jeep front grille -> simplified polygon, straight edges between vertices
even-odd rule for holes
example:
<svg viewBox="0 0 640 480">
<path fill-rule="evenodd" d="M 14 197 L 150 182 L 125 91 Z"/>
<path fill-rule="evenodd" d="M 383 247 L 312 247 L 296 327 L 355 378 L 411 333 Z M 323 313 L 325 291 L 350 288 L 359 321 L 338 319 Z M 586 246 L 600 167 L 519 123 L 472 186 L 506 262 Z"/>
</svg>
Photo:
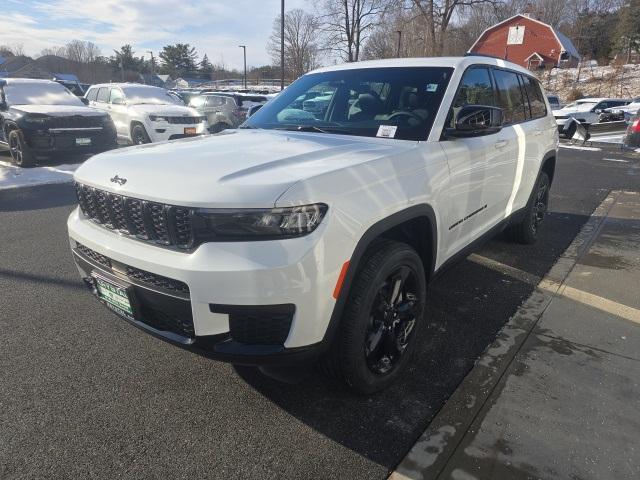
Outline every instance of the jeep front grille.
<svg viewBox="0 0 640 480">
<path fill-rule="evenodd" d="M 182 249 L 188 249 L 194 247 L 194 238 L 192 221 L 193 215 L 193 209 L 137 199 L 107 192 L 82 184 L 76 183 L 76 191 L 79 205 L 84 215 L 104 227 L 146 241 L 166 246 L 172 246 Z"/>
<path fill-rule="evenodd" d="M 188 116 L 184 117 L 166 117 L 169 124 L 173 124 L 190 125 L 194 125 L 203 122 L 203 117 L 191 117 Z"/>
</svg>

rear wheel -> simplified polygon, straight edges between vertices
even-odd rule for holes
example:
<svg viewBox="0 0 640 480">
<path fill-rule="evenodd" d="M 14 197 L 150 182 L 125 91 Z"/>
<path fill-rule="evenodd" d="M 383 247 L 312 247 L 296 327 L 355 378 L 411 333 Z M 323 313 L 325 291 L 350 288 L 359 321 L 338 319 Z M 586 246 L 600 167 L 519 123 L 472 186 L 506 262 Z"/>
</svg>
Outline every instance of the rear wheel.
<svg viewBox="0 0 640 480">
<path fill-rule="evenodd" d="M 34 156 L 25 142 L 21 131 L 16 129 L 9 132 L 8 139 L 9 148 L 12 160 L 15 165 L 22 167 L 30 167 L 35 165 L 35 158 Z"/>
<path fill-rule="evenodd" d="M 422 325 L 426 290 L 426 279 L 422 262 L 416 251 L 406 244 L 392 241 L 385 241 L 375 246 L 366 258 L 362 267 L 355 277 L 336 338 L 325 362 L 325 369 L 334 375 L 343 378 L 349 386 L 359 393 L 370 394 L 384 389 L 397 379 L 409 361 Z"/>
<path fill-rule="evenodd" d="M 131 134 L 132 138 L 132 143 L 135 145 L 146 144 L 151 142 L 151 141 L 143 125 L 139 124 L 135 124 L 132 128 Z"/>
<path fill-rule="evenodd" d="M 507 228 L 507 234 L 514 242 L 525 244 L 532 244 L 536 242 L 548 208 L 548 203 L 550 184 L 549 176 L 545 172 L 541 172 L 539 176 L 531 199 L 525 210 L 524 216 L 520 222 Z"/>
</svg>

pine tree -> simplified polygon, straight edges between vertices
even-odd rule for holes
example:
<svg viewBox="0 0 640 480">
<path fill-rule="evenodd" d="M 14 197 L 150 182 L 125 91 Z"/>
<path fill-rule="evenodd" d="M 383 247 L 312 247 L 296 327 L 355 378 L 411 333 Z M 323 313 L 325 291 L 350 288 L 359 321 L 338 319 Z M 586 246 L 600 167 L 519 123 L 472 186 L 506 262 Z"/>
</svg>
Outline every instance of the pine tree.
<svg viewBox="0 0 640 480">
<path fill-rule="evenodd" d="M 630 60 L 631 52 L 640 50 L 640 0 L 628 0 L 619 12 L 619 21 L 617 27 L 618 48 L 622 51 L 627 53 L 627 62 Z"/>
<path fill-rule="evenodd" d="M 201 73 L 205 74 L 209 74 L 213 72 L 214 71 L 214 67 L 213 66 L 209 60 L 207 54 L 204 54 L 204 55 L 199 65 L 199 69 Z"/>
</svg>

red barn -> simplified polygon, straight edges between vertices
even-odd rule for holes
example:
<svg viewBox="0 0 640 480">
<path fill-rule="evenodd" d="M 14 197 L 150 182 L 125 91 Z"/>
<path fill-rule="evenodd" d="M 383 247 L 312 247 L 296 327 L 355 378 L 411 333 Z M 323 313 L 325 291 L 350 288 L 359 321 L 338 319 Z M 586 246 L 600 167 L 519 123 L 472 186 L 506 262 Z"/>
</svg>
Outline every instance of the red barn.
<svg viewBox="0 0 640 480">
<path fill-rule="evenodd" d="M 570 39 L 553 27 L 534 18 L 529 14 L 518 14 L 485 30 L 471 48 L 469 52 L 489 55 L 502 58 L 530 69 L 548 66 L 571 67 L 578 65 L 580 55 Z"/>
</svg>

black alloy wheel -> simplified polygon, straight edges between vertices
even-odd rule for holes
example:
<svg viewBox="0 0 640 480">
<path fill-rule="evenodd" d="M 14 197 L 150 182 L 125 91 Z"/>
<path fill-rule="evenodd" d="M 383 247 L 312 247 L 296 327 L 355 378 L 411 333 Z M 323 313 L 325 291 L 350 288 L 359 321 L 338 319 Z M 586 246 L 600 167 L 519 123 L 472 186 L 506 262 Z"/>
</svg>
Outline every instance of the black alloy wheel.
<svg viewBox="0 0 640 480">
<path fill-rule="evenodd" d="M 540 172 L 538 179 L 533 190 L 528 204 L 521 220 L 507 228 L 506 233 L 509 238 L 516 243 L 527 244 L 532 244 L 536 242 L 548 209 L 550 182 L 549 175 L 545 172 Z"/>
<path fill-rule="evenodd" d="M 549 187 L 548 181 L 545 177 L 545 181 L 539 182 L 537 190 L 535 194 L 532 211 L 531 212 L 532 217 L 531 222 L 531 227 L 534 235 L 536 236 L 544 220 L 544 218 L 547 212 L 548 205 Z"/>
<path fill-rule="evenodd" d="M 29 167 L 33 166 L 35 162 L 34 158 L 29 149 L 25 144 L 22 134 L 19 130 L 12 130 L 8 136 L 8 143 L 11 157 L 14 164 L 21 167 Z"/>
<path fill-rule="evenodd" d="M 372 306 L 364 346 L 366 361 L 369 369 L 376 375 L 386 375 L 396 368 L 401 358 L 406 351 L 416 322 L 419 306 L 417 273 L 408 266 L 402 265 L 387 276 L 383 284 L 378 286 L 378 291 Z"/>
<path fill-rule="evenodd" d="M 390 240 L 380 240 L 371 246 L 357 265 L 354 277 L 348 290 L 339 326 L 330 349 L 321 361 L 320 366 L 330 376 L 344 380 L 355 392 L 368 395 L 385 389 L 398 379 L 407 365 L 416 346 L 420 332 L 424 326 L 423 315 L 426 298 L 426 277 L 422 259 L 412 247 L 407 244 Z"/>
</svg>

